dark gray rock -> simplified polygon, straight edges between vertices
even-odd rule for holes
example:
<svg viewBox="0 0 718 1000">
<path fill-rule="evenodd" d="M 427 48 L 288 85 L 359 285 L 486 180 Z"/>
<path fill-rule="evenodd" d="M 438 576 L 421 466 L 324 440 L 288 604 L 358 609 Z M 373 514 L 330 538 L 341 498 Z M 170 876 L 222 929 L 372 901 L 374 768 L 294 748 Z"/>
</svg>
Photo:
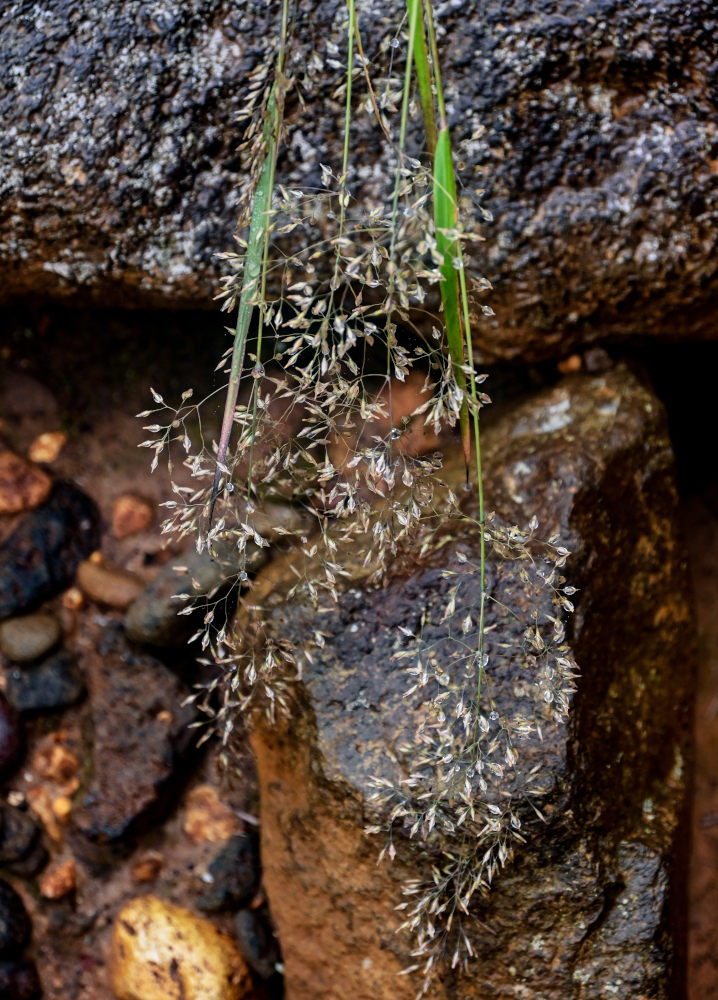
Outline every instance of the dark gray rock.
<svg viewBox="0 0 718 1000">
<path fill-rule="evenodd" d="M 494 214 L 476 267 L 496 285 L 490 300 L 497 318 L 480 320 L 476 335 L 485 358 L 548 357 L 603 336 L 715 337 L 711 306 L 717 288 L 718 153 L 714 131 L 716 10 L 713 1 L 621 0 L 493 0 L 486 4 L 443 4 L 437 11 L 449 117 L 458 159 L 466 163 L 466 186 L 486 189 L 481 201 Z M 0 271 L 2 299 L 37 293 L 105 304 L 208 305 L 217 288 L 216 250 L 231 249 L 237 202 L 235 187 L 247 170 L 235 151 L 241 136 L 233 118 L 245 102 L 248 74 L 267 59 L 267 42 L 278 34 L 278 12 L 252 0 L 170 0 L 159 10 L 145 0 L 98 6 L 90 0 L 52 0 L 38 19 L 32 0 L 13 0 L 0 11 Z M 289 129 L 279 180 L 319 186 L 319 162 L 340 165 L 342 102 L 334 93 L 343 73 L 330 46 L 345 50 L 345 5 L 339 0 L 297 9 L 293 63 L 306 106 L 290 95 L 287 110 Z M 364 44 L 376 78 L 385 73 L 404 5 L 368 0 L 358 10 Z M 388 159 L 380 162 L 376 128 L 358 112 L 352 120 L 352 156 L 371 168 L 350 178 L 352 193 L 361 199 L 391 170 Z"/>
<path fill-rule="evenodd" d="M 519 747 L 524 774 L 540 766 L 540 792 L 532 799 L 546 821 L 539 821 L 524 797 L 515 804 L 525 838 L 483 899 L 475 896 L 466 929 L 477 958 L 465 971 L 443 967 L 428 995 L 440 998 L 570 997 L 675 998 L 683 995 L 682 970 L 686 928 L 683 891 L 687 844 L 684 830 L 694 653 L 684 565 L 675 523 L 676 503 L 671 452 L 662 406 L 625 368 L 597 376 L 571 378 L 498 416 L 482 435 L 488 502 L 508 524 L 526 524 L 535 513 L 545 537 L 557 530 L 573 554 L 566 575 L 580 591 L 568 638 L 580 670 L 568 727 L 542 723 L 543 739 Z M 357 1000 L 408 1000 L 416 995 L 418 980 L 396 974 L 412 963 L 408 937 L 396 934 L 402 881 L 441 866 L 437 841 L 424 850 L 395 823 L 396 860 L 389 866 L 375 863 L 383 840 L 364 835 L 379 807 L 371 801 L 372 776 L 401 780 L 401 747 L 416 730 L 418 692 L 407 699 L 408 678 L 393 657 L 403 641 L 397 628 L 421 629 L 427 655 L 451 670 L 451 622 L 438 621 L 453 584 L 444 571 L 460 574 L 462 607 L 477 607 L 480 587 L 476 569 L 478 529 L 448 522 L 439 549 L 404 553 L 383 587 L 349 582 L 337 605 L 318 612 L 284 602 L 275 567 L 273 632 L 299 647 L 319 627 L 326 642 L 304 661 L 291 724 L 256 729 L 253 738 L 261 792 L 263 880 L 282 944 L 288 998 L 292 1000 L 329 1000 L 337 986 Z M 504 617 L 490 602 L 488 694 L 498 720 L 528 706 L 523 622 Z M 487 588 L 494 598 L 520 610 L 523 592 L 510 562 L 489 564 Z M 450 459 L 442 475 L 460 491 L 463 461 Z M 475 650 L 475 623 L 461 640 Z M 475 500 L 469 495 L 465 508 L 475 516 Z"/>
<path fill-rule="evenodd" d="M 0 781 L 8 776 L 18 765 L 24 751 L 24 731 L 22 723 L 15 710 L 1 691 L 0 694 Z"/>
<path fill-rule="evenodd" d="M 31 928 L 30 921 L 21 898 L 8 882 L 0 878 L 0 956 L 17 956 L 22 950 L 29 939 Z"/>
<path fill-rule="evenodd" d="M 11 704 L 21 713 L 30 713 L 57 710 L 76 703 L 84 696 L 86 690 L 84 677 L 74 654 L 68 651 L 61 651 L 55 655 L 34 666 L 10 668 L 7 672 L 6 695 Z"/>
<path fill-rule="evenodd" d="M 264 905 L 257 909 L 242 909 L 236 915 L 234 921 L 234 935 L 242 956 L 250 967 L 261 979 L 268 980 L 278 976 L 277 966 L 281 961 L 281 955 L 278 943 L 267 907 Z"/>
<path fill-rule="evenodd" d="M 20 962 L 6 962 L 0 961 L 0 996 L 5 1000 L 33 1000 L 40 995 L 42 991 L 36 967 L 33 962 L 26 961 Z"/>
<path fill-rule="evenodd" d="M 79 563 L 98 547 L 100 539 L 99 528 L 99 513 L 95 503 L 74 485 L 60 482 L 56 484 L 47 502 L 41 506 L 22 515 L 11 533 L 0 546 L 0 620 L 30 610 L 71 583 Z"/>
<path fill-rule="evenodd" d="M 47 853 L 42 843 L 42 836 L 39 824 L 33 819 L 32 815 L 4 802 L 0 802 L 0 867 L 6 868 L 16 874 L 27 877 L 33 877 L 47 863 Z"/>
<path fill-rule="evenodd" d="M 208 883 L 199 895 L 197 901 L 198 907 L 207 912 L 235 910 L 252 899 L 260 884 L 261 872 L 257 839 L 250 834 L 244 833 L 231 837 L 207 867 Z"/>
</svg>

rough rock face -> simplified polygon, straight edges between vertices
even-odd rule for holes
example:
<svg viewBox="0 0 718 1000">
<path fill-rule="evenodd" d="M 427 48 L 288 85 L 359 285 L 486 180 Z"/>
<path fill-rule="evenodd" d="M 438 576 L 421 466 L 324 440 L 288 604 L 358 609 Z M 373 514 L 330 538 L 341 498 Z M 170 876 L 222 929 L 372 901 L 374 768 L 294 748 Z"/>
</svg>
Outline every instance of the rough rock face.
<svg viewBox="0 0 718 1000">
<path fill-rule="evenodd" d="M 573 553 L 567 574 L 580 591 L 569 638 L 581 671 L 568 728 L 554 730 L 534 749 L 551 773 L 540 806 L 547 822 L 538 821 L 527 805 L 522 820 L 528 841 L 497 878 L 488 899 L 474 905 L 479 922 L 467 925 L 477 957 L 466 973 L 444 970 L 429 994 L 435 998 L 585 1000 L 613 995 L 628 999 L 683 997 L 683 887 L 685 779 L 693 650 L 681 552 L 674 526 L 675 502 L 672 459 L 661 405 L 626 369 L 620 368 L 599 376 L 570 378 L 499 417 L 483 432 L 489 505 L 510 522 L 525 523 L 536 513 L 546 534 L 558 530 Z M 316 616 L 308 609 L 283 607 L 279 590 L 275 626 L 282 637 L 302 641 L 309 628 L 321 628 L 327 642 L 304 666 L 295 715 L 288 729 L 259 729 L 253 736 L 261 788 L 264 879 L 282 947 L 288 1000 L 330 1000 L 349 995 L 359 1000 L 412 1000 L 418 982 L 396 974 L 411 963 L 407 938 L 396 934 L 402 878 L 416 874 L 421 861 L 416 842 L 397 837 L 398 856 L 391 867 L 375 863 L 381 843 L 362 832 L 375 807 L 369 801 L 371 775 L 391 773 L 399 736 L 407 726 L 406 674 L 391 658 L 400 624 L 416 629 L 417 605 L 444 607 L 449 585 L 440 570 L 455 566 L 457 551 L 477 550 L 477 540 L 466 533 L 423 559 L 407 559 L 383 588 L 350 585 L 335 610 Z M 498 708 L 520 697 L 517 668 L 499 655 L 491 682 Z M 447 463 L 446 479 L 461 483 L 461 463 Z M 501 568 L 490 567 L 490 587 L 501 587 Z M 476 597 L 480 583 L 470 577 L 466 583 Z"/>
<path fill-rule="evenodd" d="M 621 3 L 617 0 L 492 0 L 488 3 L 437 6 L 449 112 L 458 158 L 465 163 L 467 184 L 485 189 L 483 202 L 495 216 L 476 267 L 495 283 L 491 301 L 497 318 L 482 320 L 477 334 L 485 357 L 548 357 L 602 336 L 716 336 L 709 305 L 717 290 L 718 139 L 715 127 L 715 36 L 718 25 L 713 0 Z M 208 304 L 217 287 L 216 252 L 230 248 L 235 221 L 236 185 L 244 170 L 235 150 L 240 137 L 233 118 L 245 101 L 247 75 L 265 59 L 266 42 L 277 30 L 266 6 L 253 0 L 199 0 L 98 5 L 87 0 L 51 0 L 39 14 L 32 0 L 13 0 L 0 11 L 0 295 L 6 300 L 30 293 L 124 305 Z M 345 5 L 338 0 L 297 10 L 295 63 L 307 109 L 291 96 L 287 108 L 289 129 L 280 180 L 319 186 L 319 162 L 340 164 L 342 107 L 334 95 L 340 75 L 332 45 L 344 46 Z M 364 45 L 378 76 L 385 68 L 402 5 L 365 0 L 359 6 Z M 352 148 L 368 162 L 350 183 L 357 197 L 376 183 L 377 133 L 357 114 Z"/>
</svg>

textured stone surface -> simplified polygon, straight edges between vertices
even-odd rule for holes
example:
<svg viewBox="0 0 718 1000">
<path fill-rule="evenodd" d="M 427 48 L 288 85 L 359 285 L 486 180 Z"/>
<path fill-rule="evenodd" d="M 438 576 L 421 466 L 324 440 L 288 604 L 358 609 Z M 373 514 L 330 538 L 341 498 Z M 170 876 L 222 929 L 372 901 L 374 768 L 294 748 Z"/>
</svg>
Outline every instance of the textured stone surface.
<svg viewBox="0 0 718 1000">
<path fill-rule="evenodd" d="M 685 837 L 682 832 L 693 652 L 684 573 L 676 530 L 672 459 L 661 404 L 622 367 L 595 378 L 575 376 L 506 413 L 483 432 L 489 504 L 510 522 L 524 523 L 536 513 L 546 534 L 558 529 L 574 555 L 569 565 L 570 582 L 581 589 L 570 640 L 581 671 L 569 727 L 548 732 L 529 760 L 542 760 L 551 773 L 540 807 L 548 822 L 540 824 L 527 807 L 521 819 L 529 841 L 496 880 L 487 902 L 474 904 L 480 923 L 468 925 L 477 959 L 466 975 L 446 969 L 432 987 L 431 997 L 564 1000 L 568 997 L 678 998 L 683 996 Z M 449 584 L 440 570 L 455 566 L 457 545 L 476 554 L 477 540 L 466 533 L 423 561 L 406 559 L 383 589 L 354 586 L 318 622 L 308 610 L 279 606 L 275 621 L 280 636 L 299 641 L 318 624 L 327 642 L 305 665 L 296 714 L 288 731 L 259 729 L 254 736 L 262 798 L 262 853 L 265 884 L 282 946 L 288 1000 L 334 1000 L 341 993 L 362 1000 L 410 1000 L 418 983 L 395 974 L 410 963 L 407 939 L 396 934 L 402 877 L 415 876 L 421 859 L 415 844 L 397 836 L 398 856 L 392 867 L 375 865 L 380 843 L 365 836 L 370 776 L 394 771 L 393 754 L 410 721 L 404 672 L 391 662 L 398 624 L 416 628 L 417 607 L 445 606 Z M 492 654 L 491 690 L 500 711 L 516 697 L 520 673 L 499 647 Z M 445 477 L 459 484 L 463 463 L 448 462 Z M 491 568 L 489 586 L 498 594 L 508 583 Z M 468 576 L 469 604 L 481 591 L 477 579 Z"/>
<path fill-rule="evenodd" d="M 496 285 L 491 300 L 497 320 L 481 320 L 478 335 L 486 356 L 550 356 L 601 336 L 716 336 L 709 302 L 715 297 L 718 169 L 714 87 L 716 15 L 713 0 L 622 3 L 618 0 L 495 0 L 437 7 L 449 116 L 459 161 L 467 163 L 467 185 L 486 189 L 482 201 L 496 217 L 476 266 Z M 13 0 L 0 11 L 0 276 L 4 299 L 29 293 L 124 304 L 208 304 L 217 287 L 216 251 L 230 248 L 236 209 L 236 183 L 245 170 L 235 152 L 240 135 L 232 119 L 245 101 L 247 75 L 265 59 L 266 41 L 278 31 L 270 9 L 255 0 L 127 1 L 120 5 L 98 5 L 88 0 L 51 0 L 38 15 L 33 0 Z M 338 0 L 297 10 L 295 62 L 306 108 L 291 94 L 287 107 L 288 141 L 280 163 L 280 180 L 320 185 L 319 163 L 340 164 L 342 103 L 334 94 L 341 75 L 333 45 L 343 52 L 345 5 Z M 359 7 L 364 44 L 376 75 L 385 69 L 403 5 L 364 0 Z M 353 156 L 366 151 L 367 170 L 349 181 L 358 198 L 376 180 L 377 133 L 354 115 Z"/>
<path fill-rule="evenodd" d="M 120 1000 L 238 1000 L 251 994 L 251 984 L 245 963 L 232 940 L 218 931 L 212 923 L 184 908 L 165 903 L 153 896 L 141 896 L 125 904 L 117 916 L 113 931 L 111 963 L 112 990 Z"/>
<path fill-rule="evenodd" d="M 94 502 L 76 487 L 68 483 L 57 483 L 45 504 L 20 516 L 13 530 L 0 544 L 0 619 L 29 610 L 49 597 L 53 596 L 71 582 L 80 561 L 91 553 L 99 545 L 99 513 Z"/>
<path fill-rule="evenodd" d="M 0 649 L 9 659 L 23 663 L 38 659 L 48 653 L 59 642 L 62 633 L 60 623 L 56 616 L 50 613 L 38 613 L 8 620 L 0 624 Z"/>
<path fill-rule="evenodd" d="M 39 712 L 56 710 L 74 704 L 84 696 L 86 690 L 84 677 L 74 654 L 64 649 L 40 663 L 27 668 L 17 667 L 8 670 L 6 680 L 6 692 L 8 700 L 20 712 Z"/>
<path fill-rule="evenodd" d="M 110 847 L 135 833 L 167 806 L 171 792 L 182 783 L 181 762 L 192 743 L 192 733 L 187 726 L 194 716 L 193 708 L 180 706 L 188 692 L 171 671 L 157 660 L 129 649 L 120 630 L 107 627 L 104 641 L 96 651 L 88 652 L 82 660 L 90 696 L 91 714 L 92 769 L 90 777 L 72 813 L 73 828 L 84 836 L 76 841 L 93 857 L 92 845 L 97 846 L 100 859 L 103 847 Z"/>
<path fill-rule="evenodd" d="M 52 480 L 43 470 L 0 445 L 0 514 L 13 514 L 35 507 L 48 498 L 52 485 Z"/>
</svg>

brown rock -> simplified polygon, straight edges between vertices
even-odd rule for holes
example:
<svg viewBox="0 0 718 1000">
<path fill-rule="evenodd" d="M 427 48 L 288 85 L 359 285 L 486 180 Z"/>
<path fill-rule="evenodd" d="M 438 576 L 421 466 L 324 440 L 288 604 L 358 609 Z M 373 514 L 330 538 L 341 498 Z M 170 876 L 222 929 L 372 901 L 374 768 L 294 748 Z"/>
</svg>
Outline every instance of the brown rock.
<svg viewBox="0 0 718 1000">
<path fill-rule="evenodd" d="M 112 521 L 112 532 L 117 539 L 122 539 L 140 533 L 150 527 L 154 519 L 154 505 L 147 500 L 133 494 L 128 493 L 118 496 L 113 504 Z"/>
<path fill-rule="evenodd" d="M 62 734 L 53 733 L 40 742 L 32 757 L 31 766 L 40 777 L 48 778 L 62 785 L 66 784 L 76 777 L 80 766 L 77 756 L 65 746 L 62 740 Z"/>
<path fill-rule="evenodd" d="M 532 800 L 546 820 L 540 823 L 525 801 L 515 803 L 524 838 L 484 899 L 475 898 L 465 928 L 477 958 L 465 971 L 445 965 L 429 990 L 433 1000 L 455 997 L 495 1000 L 521 996 L 563 1000 L 567 997 L 668 1000 L 673 976 L 679 976 L 686 922 L 682 906 L 686 842 L 681 830 L 689 753 L 692 635 L 685 577 L 675 523 L 676 498 L 666 421 L 658 401 L 621 367 L 598 377 L 574 376 L 510 411 L 485 430 L 483 443 L 488 501 L 510 523 L 525 524 L 535 513 L 546 536 L 556 530 L 575 554 L 567 573 L 581 593 L 571 629 L 572 650 L 581 669 L 569 727 L 544 726 L 543 741 L 520 747 L 526 770 L 541 766 L 542 792 Z M 321 613 L 285 604 L 276 580 L 273 631 L 299 646 L 319 626 L 326 642 L 304 661 L 291 725 L 256 729 L 253 739 L 260 782 L 264 881 L 282 945 L 287 1000 L 412 1000 L 422 979 L 396 974 L 413 963 L 409 938 L 397 934 L 403 879 L 432 874 L 422 847 L 394 823 L 395 862 L 376 866 L 381 840 L 364 835 L 365 823 L 388 818 L 370 798 L 374 776 L 400 781 L 397 751 L 415 732 L 417 704 L 405 697 L 409 680 L 394 659 L 401 627 L 426 629 L 440 663 L 450 664 L 447 630 L 431 613 L 446 606 L 450 584 L 442 570 L 471 566 L 477 556 L 478 532 L 465 527 L 435 553 L 404 555 L 383 588 L 349 583 L 337 606 Z M 524 625 L 502 617 L 492 601 L 488 681 L 499 720 L 527 696 L 523 655 Z M 486 585 L 493 595 L 517 600 L 512 564 L 490 561 Z M 463 572 L 461 600 L 476 608 L 481 588 L 475 574 Z M 461 483 L 464 462 L 460 458 L 442 471 L 449 483 Z M 464 640 L 476 644 L 472 624 Z"/>
<path fill-rule="evenodd" d="M 50 866 L 41 876 L 38 883 L 40 892 L 43 897 L 54 900 L 62 898 L 75 890 L 77 883 L 76 865 L 73 858 L 68 858 Z"/>
<path fill-rule="evenodd" d="M 32 812 L 40 819 L 47 834 L 54 843 L 61 844 L 64 838 L 64 833 L 58 822 L 53 808 L 51 796 L 44 786 L 32 786 L 27 789 L 26 796 L 27 802 Z"/>
<path fill-rule="evenodd" d="M 163 902 L 149 894 L 131 900 L 118 913 L 113 930 L 110 969 L 112 990 L 119 1000 L 240 1000 L 251 995 L 251 982 L 246 965 L 234 942 L 208 921 L 183 908 Z"/>
<path fill-rule="evenodd" d="M 52 480 L 43 470 L 7 449 L 1 449 L 0 454 L 0 514 L 14 514 L 34 508 L 44 502 L 49 496 L 52 486 Z"/>
<path fill-rule="evenodd" d="M 131 866 L 131 874 L 134 881 L 140 883 L 154 882 L 159 875 L 164 865 L 164 859 L 162 855 L 157 852 L 151 851 L 146 853 Z"/>
<path fill-rule="evenodd" d="M 210 785 L 201 785 L 192 789 L 187 796 L 183 826 L 185 833 L 196 843 L 212 842 L 219 843 L 226 841 L 235 833 L 241 830 L 242 825 L 232 811 L 219 800 L 216 789 Z"/>
<path fill-rule="evenodd" d="M 125 570 L 88 559 L 80 564 L 77 571 L 77 581 L 84 594 L 93 601 L 113 608 L 126 609 L 144 589 L 144 581 L 135 575 Z"/>
<path fill-rule="evenodd" d="M 189 692 L 173 673 L 158 660 L 129 648 L 120 628 L 108 627 L 98 649 L 87 652 L 82 661 L 90 694 L 91 716 L 88 727 L 92 745 L 92 768 L 90 778 L 73 810 L 72 826 L 83 835 L 77 846 L 93 860 L 97 854 L 101 860 L 115 847 L 143 828 L 168 806 L 186 778 L 182 763 L 193 742 L 193 731 L 188 728 L 195 715 L 194 707 L 182 705 Z M 163 714 L 167 706 L 173 706 L 169 717 Z"/>
</svg>

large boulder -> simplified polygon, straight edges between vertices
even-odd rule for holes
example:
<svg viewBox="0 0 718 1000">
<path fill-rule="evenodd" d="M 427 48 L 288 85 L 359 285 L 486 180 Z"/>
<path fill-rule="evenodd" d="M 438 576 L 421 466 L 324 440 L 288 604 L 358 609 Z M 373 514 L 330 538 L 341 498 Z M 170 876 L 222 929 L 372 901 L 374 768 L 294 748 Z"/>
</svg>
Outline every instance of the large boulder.
<svg viewBox="0 0 718 1000">
<path fill-rule="evenodd" d="M 549 357 L 600 337 L 715 337 L 710 304 L 718 286 L 716 206 L 718 191 L 714 88 L 716 13 L 712 0 L 621 3 L 617 0 L 492 0 L 485 4 L 444 4 L 437 14 L 449 113 L 458 159 L 465 163 L 466 186 L 486 189 L 482 201 L 496 218 L 475 267 L 496 285 L 490 300 L 497 317 L 482 319 L 477 334 L 484 358 Z M 248 74 L 272 57 L 266 42 L 278 33 L 278 17 L 257 0 L 171 0 L 158 6 L 145 0 L 99 5 L 87 0 L 12 0 L 0 13 L 0 301 L 30 294 L 111 305 L 209 305 L 219 282 L 215 252 L 231 249 L 239 182 L 247 169 L 235 152 L 242 133 L 233 120 L 246 101 Z M 288 133 L 279 178 L 290 184 L 321 185 L 320 163 L 340 165 L 343 106 L 335 91 L 340 80 L 346 9 L 343 0 L 327 0 L 297 9 L 293 65 L 303 100 L 291 95 L 287 108 Z M 365 0 L 358 4 L 364 44 L 377 78 L 385 73 L 404 5 Z M 354 195 L 375 194 L 392 169 L 367 115 L 353 117 L 352 154 L 363 167 L 350 178 Z"/>
<path fill-rule="evenodd" d="M 575 376 L 496 417 L 483 431 L 488 505 L 510 523 L 525 524 L 535 514 L 544 533 L 559 532 L 573 553 L 566 573 L 580 590 L 568 638 L 581 671 L 567 727 L 546 722 L 542 739 L 521 750 L 524 771 L 543 775 L 533 802 L 544 818 L 539 820 L 527 798 L 515 808 L 528 843 L 519 845 L 484 899 L 475 898 L 466 928 L 476 958 L 465 971 L 444 968 L 429 990 L 430 997 L 567 999 L 618 996 L 626 999 L 683 997 L 685 817 L 693 654 L 682 552 L 676 533 L 672 454 L 661 404 L 623 366 L 599 376 Z M 376 865 L 382 839 L 365 834 L 365 826 L 386 822 L 388 807 L 372 798 L 376 776 L 397 783 L 402 773 L 401 745 L 417 725 L 417 705 L 397 652 L 422 622 L 425 660 L 450 664 L 449 633 L 462 635 L 458 623 L 439 621 L 453 582 L 445 571 L 463 572 L 461 598 L 469 608 L 478 606 L 479 574 L 465 571 L 477 559 L 477 530 L 446 527 L 438 550 L 406 555 L 383 587 L 356 580 L 323 612 L 285 602 L 276 565 L 272 572 L 272 632 L 300 647 L 319 629 L 325 642 L 304 659 L 291 721 L 257 728 L 253 736 L 261 790 L 263 875 L 282 948 L 288 1000 L 413 1000 L 422 978 L 396 975 L 412 963 L 410 938 L 397 932 L 403 880 L 429 874 L 424 849 L 395 823 L 393 865 Z M 492 600 L 488 613 L 490 655 L 487 691 L 498 720 L 526 707 L 524 622 L 516 623 Z M 520 605 L 522 591 L 512 565 L 491 559 L 486 584 L 495 599 Z M 450 460 L 444 469 L 448 483 L 461 484 L 463 462 Z M 475 625 L 468 625 L 467 648 L 475 641 Z M 465 509 L 475 515 L 475 500 L 469 496 Z"/>
</svg>

